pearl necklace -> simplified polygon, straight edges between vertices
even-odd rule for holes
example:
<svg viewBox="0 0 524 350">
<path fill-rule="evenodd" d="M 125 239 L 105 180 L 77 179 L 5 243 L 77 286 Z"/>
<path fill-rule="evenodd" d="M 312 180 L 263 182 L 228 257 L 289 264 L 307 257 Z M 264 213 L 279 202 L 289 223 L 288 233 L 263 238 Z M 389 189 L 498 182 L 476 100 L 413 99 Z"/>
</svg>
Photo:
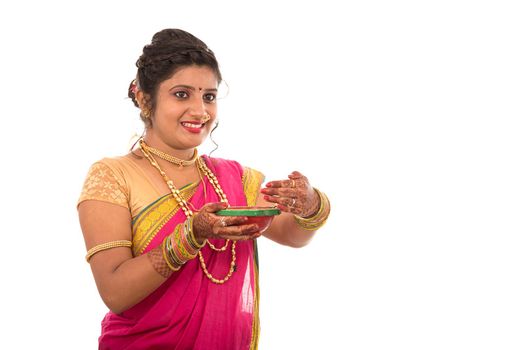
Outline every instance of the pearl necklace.
<svg viewBox="0 0 524 350">
<path fill-rule="evenodd" d="M 141 151 L 151 164 L 151 165 L 157 169 L 169 188 L 173 196 L 188 219 L 194 215 L 194 214 L 189 205 L 183 198 L 179 190 L 175 186 L 173 182 L 161 168 L 150 153 L 151 147 L 147 145 L 143 139 L 139 139 L 139 143 Z M 217 279 L 209 272 L 201 251 L 198 251 L 199 260 L 204 274 L 205 274 L 208 279 L 217 284 L 223 284 L 230 278 L 235 270 L 236 252 L 236 242 L 233 242 L 231 249 L 232 257 L 228 274 L 222 279 Z M 215 190 L 220 199 L 221 202 L 228 203 L 227 198 L 220 186 L 216 177 L 206 165 L 201 158 L 196 158 L 196 162 L 198 167 L 205 175 Z M 230 240 L 228 238 L 225 245 L 221 248 L 217 248 L 212 244 L 206 240 L 210 248 L 218 252 L 221 252 L 226 250 Z M 196 149 L 194 154 L 197 154 Z"/>
</svg>

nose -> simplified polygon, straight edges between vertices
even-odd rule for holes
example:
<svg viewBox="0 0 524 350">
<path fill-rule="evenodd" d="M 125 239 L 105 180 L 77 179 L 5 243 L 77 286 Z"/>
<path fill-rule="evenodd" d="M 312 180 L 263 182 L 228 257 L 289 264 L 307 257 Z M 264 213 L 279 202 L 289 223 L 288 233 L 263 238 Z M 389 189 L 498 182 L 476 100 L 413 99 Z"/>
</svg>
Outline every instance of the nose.
<svg viewBox="0 0 524 350">
<path fill-rule="evenodd" d="M 192 98 L 191 105 L 190 104 L 189 112 L 192 117 L 201 117 L 209 114 L 207 111 L 206 105 L 203 100 L 202 96 L 200 96 L 197 94 L 195 95 L 199 97 Z"/>
</svg>

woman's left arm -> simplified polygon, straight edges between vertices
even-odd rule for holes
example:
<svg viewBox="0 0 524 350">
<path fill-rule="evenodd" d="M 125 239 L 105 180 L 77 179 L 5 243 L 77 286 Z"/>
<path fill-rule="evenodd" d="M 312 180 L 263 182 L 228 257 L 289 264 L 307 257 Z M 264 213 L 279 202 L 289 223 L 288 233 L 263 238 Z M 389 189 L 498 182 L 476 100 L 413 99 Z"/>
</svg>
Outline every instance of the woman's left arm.
<svg viewBox="0 0 524 350">
<path fill-rule="evenodd" d="M 273 181 L 267 183 L 265 188 L 261 188 L 262 195 L 257 198 L 257 206 L 267 206 L 276 205 L 282 211 L 281 215 L 275 217 L 271 225 L 262 235 L 278 243 L 296 248 L 305 246 L 313 237 L 317 229 L 323 225 L 329 215 L 330 205 L 326 195 L 311 186 L 307 178 L 299 172 L 295 171 L 288 176 L 289 179 Z"/>
</svg>

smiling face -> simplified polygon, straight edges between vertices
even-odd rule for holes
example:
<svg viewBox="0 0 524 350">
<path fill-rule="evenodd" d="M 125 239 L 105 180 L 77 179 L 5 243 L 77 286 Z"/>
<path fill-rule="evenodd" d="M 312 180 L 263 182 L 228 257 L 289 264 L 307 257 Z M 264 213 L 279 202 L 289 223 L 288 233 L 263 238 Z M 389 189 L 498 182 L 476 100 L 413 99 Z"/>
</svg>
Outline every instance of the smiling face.
<svg viewBox="0 0 524 350">
<path fill-rule="evenodd" d="M 152 125 L 147 131 L 146 140 L 150 146 L 169 152 L 191 150 L 204 142 L 211 130 L 216 117 L 217 106 L 216 101 L 218 84 L 216 76 L 212 69 L 205 66 L 188 66 L 177 71 L 168 79 L 160 83 L 156 96 L 155 109 L 151 117 Z"/>
</svg>

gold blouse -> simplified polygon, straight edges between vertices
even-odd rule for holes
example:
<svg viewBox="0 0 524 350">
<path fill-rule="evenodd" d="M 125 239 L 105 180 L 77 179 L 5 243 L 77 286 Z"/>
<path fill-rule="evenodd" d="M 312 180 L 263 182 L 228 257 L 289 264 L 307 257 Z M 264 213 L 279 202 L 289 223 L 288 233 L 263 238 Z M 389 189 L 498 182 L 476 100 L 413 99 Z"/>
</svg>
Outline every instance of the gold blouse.
<svg viewBox="0 0 524 350">
<path fill-rule="evenodd" d="M 162 195 L 151 181 L 148 176 L 133 160 L 126 156 L 111 158 L 105 158 L 93 164 L 90 168 L 77 204 L 87 200 L 95 200 L 107 202 L 127 208 L 130 212 L 133 219 L 145 208 L 156 200 Z M 264 179 L 263 174 L 253 169 L 245 167 L 243 171 L 243 175 L 242 179 L 247 200 L 249 205 L 255 205 L 258 195 L 260 187 Z"/>
</svg>

